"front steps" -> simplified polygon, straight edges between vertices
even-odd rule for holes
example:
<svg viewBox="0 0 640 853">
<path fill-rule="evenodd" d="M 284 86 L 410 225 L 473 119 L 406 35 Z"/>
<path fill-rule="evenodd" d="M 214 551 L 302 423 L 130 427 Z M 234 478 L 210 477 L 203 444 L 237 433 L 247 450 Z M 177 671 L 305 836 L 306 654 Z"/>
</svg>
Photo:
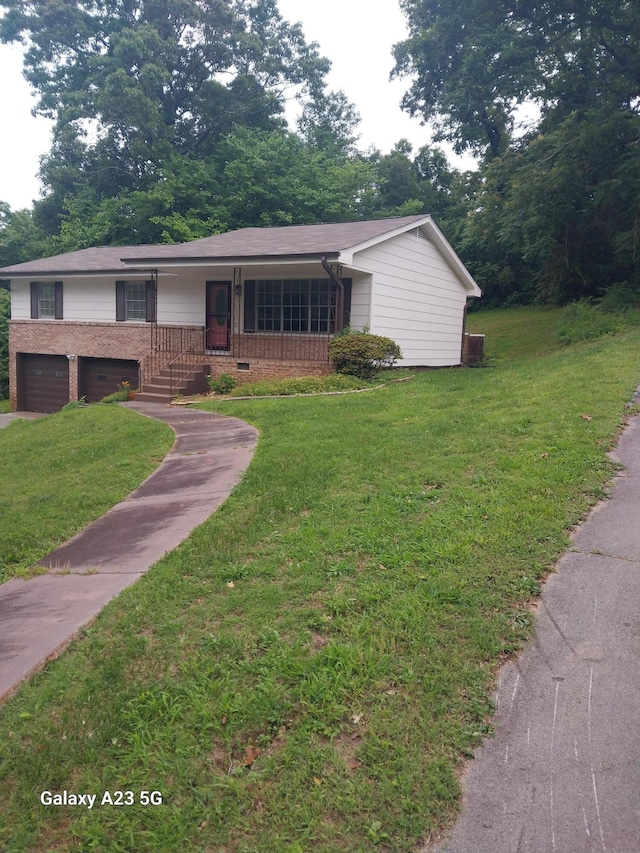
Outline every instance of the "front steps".
<svg viewBox="0 0 640 853">
<path fill-rule="evenodd" d="M 206 377 L 211 371 L 210 364 L 189 368 L 183 378 L 171 389 L 171 371 L 167 368 L 162 368 L 157 376 L 143 385 L 139 392 L 135 392 L 135 399 L 142 402 L 168 403 L 175 397 L 179 395 L 188 395 L 207 392 L 209 388 Z"/>
</svg>

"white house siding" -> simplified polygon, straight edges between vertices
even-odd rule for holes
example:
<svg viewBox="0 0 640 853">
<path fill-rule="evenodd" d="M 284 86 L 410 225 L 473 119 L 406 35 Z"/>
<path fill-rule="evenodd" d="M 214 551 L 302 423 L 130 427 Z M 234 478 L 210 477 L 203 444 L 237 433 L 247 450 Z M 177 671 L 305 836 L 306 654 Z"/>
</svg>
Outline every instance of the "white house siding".
<svg viewBox="0 0 640 853">
<path fill-rule="evenodd" d="M 368 275 L 356 272 L 352 273 L 347 269 L 343 272 L 345 277 L 352 276 L 352 288 L 351 307 L 350 326 L 354 329 L 361 330 L 366 326 L 370 326 L 371 286 L 371 275 Z"/>
<path fill-rule="evenodd" d="M 354 258 L 354 264 L 373 273 L 371 316 L 371 332 L 390 337 L 400 345 L 403 353 L 402 364 L 408 366 L 447 366 L 460 364 L 462 329 L 466 293 L 463 285 L 432 243 L 410 234 L 404 234 L 357 253 Z"/>
<path fill-rule="evenodd" d="M 128 278 L 125 273 L 117 276 L 82 278 L 59 276 L 63 283 L 63 317 L 65 321 L 102 322 L 116 322 L 115 281 Z M 205 325 L 205 274 L 192 272 L 178 276 L 160 276 L 158 281 L 157 320 L 159 324 Z M 12 280 L 12 319 L 30 319 L 30 280 Z"/>
<path fill-rule="evenodd" d="M 178 276 L 166 276 L 160 275 L 158 282 L 157 311 L 157 323 L 165 325 L 176 325 L 204 326 L 206 321 L 205 312 L 206 289 L 205 282 L 216 278 L 216 276 L 206 274 L 203 270 L 193 271 L 181 271 Z"/>
<path fill-rule="evenodd" d="M 28 281 L 16 280 L 11 282 L 11 319 L 30 319 L 30 286 Z"/>
</svg>

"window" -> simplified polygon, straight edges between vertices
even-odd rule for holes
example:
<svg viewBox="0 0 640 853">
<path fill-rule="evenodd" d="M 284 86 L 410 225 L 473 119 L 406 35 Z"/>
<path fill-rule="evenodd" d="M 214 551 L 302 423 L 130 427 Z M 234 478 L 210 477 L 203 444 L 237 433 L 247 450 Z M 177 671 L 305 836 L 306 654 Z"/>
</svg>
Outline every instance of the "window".
<svg viewBox="0 0 640 853">
<path fill-rule="evenodd" d="M 155 322 L 155 281 L 132 280 L 130 281 L 116 281 L 116 321 Z"/>
<path fill-rule="evenodd" d="M 62 282 L 31 282 L 31 319 L 62 319 L 63 315 L 63 286 Z"/>
<path fill-rule="evenodd" d="M 131 320 L 146 321 L 146 288 L 144 282 L 134 281 L 127 281 L 125 284 L 125 314 L 126 320 Z"/>
<path fill-rule="evenodd" d="M 294 279 L 290 280 L 257 280 L 256 305 L 256 330 L 261 331 L 275 331 L 311 333 L 327 333 L 330 328 L 330 318 L 335 310 L 335 294 L 330 286 L 329 280 L 321 279 Z"/>
</svg>

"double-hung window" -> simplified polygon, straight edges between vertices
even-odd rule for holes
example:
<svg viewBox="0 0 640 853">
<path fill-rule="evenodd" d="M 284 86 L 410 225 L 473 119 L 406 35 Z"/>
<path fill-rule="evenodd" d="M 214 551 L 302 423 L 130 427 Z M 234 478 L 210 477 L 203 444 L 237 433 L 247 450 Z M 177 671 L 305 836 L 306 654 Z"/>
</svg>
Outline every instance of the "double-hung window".
<svg viewBox="0 0 640 853">
<path fill-rule="evenodd" d="M 155 318 L 155 281 L 134 280 L 116 281 L 116 321 L 154 322 Z"/>
<path fill-rule="evenodd" d="M 51 282 L 41 281 L 39 282 L 31 282 L 30 287 L 31 310 L 30 315 L 32 319 L 63 319 L 63 282 Z"/>
</svg>

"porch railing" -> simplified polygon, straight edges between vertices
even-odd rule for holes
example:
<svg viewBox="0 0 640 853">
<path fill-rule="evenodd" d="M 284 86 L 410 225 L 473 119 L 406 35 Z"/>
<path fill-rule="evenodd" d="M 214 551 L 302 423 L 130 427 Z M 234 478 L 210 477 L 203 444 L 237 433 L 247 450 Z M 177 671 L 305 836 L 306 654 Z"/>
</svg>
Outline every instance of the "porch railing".
<svg viewBox="0 0 640 853">
<path fill-rule="evenodd" d="M 204 326 L 157 326 L 152 333 L 153 348 L 139 361 L 139 384 L 141 388 L 159 375 L 164 368 L 169 369 L 172 390 L 195 368 L 216 357 L 216 352 L 222 356 L 230 356 L 237 361 L 250 361 L 256 359 L 269 359 L 285 361 L 329 362 L 328 344 L 332 336 L 326 333 L 313 334 L 282 332 L 248 332 L 230 335 L 229 350 L 212 351 L 207 348 L 207 334 Z"/>
<path fill-rule="evenodd" d="M 162 369 L 167 367 L 185 352 L 192 354 L 199 352 L 202 357 L 205 351 L 206 331 L 203 326 L 196 327 L 178 326 L 154 326 L 152 333 L 152 349 L 139 361 L 139 383 L 140 387 L 149 382 L 158 375 Z"/>
<path fill-rule="evenodd" d="M 170 371 L 170 390 L 172 394 L 177 391 L 183 379 L 187 379 L 192 372 L 210 360 L 205 354 L 206 330 L 203 329 L 200 336 L 195 336 L 189 345 L 171 360 L 171 362 L 167 365 Z"/>
<path fill-rule="evenodd" d="M 312 334 L 281 332 L 261 332 L 249 333 L 231 334 L 231 355 L 238 360 L 247 361 L 254 359 L 275 359 L 283 361 L 301 361 L 324 362 L 329 360 L 328 351 L 328 343 L 331 338 L 329 334 Z"/>
</svg>

